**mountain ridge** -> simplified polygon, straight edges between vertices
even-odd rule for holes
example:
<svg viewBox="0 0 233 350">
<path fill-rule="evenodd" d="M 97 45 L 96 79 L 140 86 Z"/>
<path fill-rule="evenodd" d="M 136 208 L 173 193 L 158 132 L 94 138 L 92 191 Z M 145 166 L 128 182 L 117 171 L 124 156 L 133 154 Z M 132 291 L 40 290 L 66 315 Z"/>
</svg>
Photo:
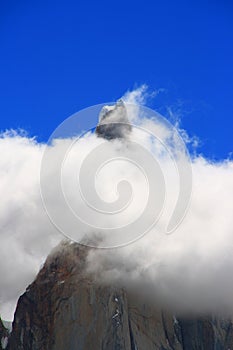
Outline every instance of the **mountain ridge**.
<svg viewBox="0 0 233 350">
<path fill-rule="evenodd" d="M 137 297 L 118 285 L 101 285 L 94 277 L 86 273 L 86 258 L 90 248 L 75 243 L 71 244 L 66 242 L 57 247 L 49 256 L 36 278 L 19 299 L 15 314 L 12 331 L 6 350 L 13 350 L 146 350 L 233 350 L 233 324 L 231 319 L 218 319 L 208 316 L 203 316 L 198 318 L 174 316 L 171 312 L 163 310 L 147 301 Z"/>
</svg>

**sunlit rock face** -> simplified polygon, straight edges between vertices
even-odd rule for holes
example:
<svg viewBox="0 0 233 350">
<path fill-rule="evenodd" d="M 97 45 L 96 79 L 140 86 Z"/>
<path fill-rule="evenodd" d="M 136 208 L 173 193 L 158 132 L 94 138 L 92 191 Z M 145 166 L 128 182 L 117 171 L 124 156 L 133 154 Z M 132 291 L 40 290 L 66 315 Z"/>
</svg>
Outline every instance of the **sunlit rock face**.
<svg viewBox="0 0 233 350">
<path fill-rule="evenodd" d="M 113 106 L 104 106 L 101 111 L 99 117 L 99 122 L 96 128 L 96 133 L 98 136 L 109 140 L 126 138 L 130 132 L 132 127 L 128 119 L 126 106 L 122 100 L 120 100 Z"/>
<path fill-rule="evenodd" d="M 85 261 L 89 248 L 76 244 L 63 244 L 48 257 L 44 266 L 33 283 L 29 286 L 24 294 L 19 299 L 13 325 L 13 329 L 7 349 L 12 350 L 150 350 L 233 350 L 233 330 L 231 320 L 219 320 L 212 318 L 188 319 L 182 319 L 149 303 L 145 300 L 139 299 L 119 287 L 99 284 L 94 277 L 87 274 Z"/>
</svg>

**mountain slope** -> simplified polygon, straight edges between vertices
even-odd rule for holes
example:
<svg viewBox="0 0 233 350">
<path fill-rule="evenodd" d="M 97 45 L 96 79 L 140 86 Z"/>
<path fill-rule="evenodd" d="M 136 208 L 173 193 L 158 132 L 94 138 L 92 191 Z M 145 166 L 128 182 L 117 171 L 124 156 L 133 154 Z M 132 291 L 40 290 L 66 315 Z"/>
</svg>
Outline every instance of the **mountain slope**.
<svg viewBox="0 0 233 350">
<path fill-rule="evenodd" d="M 24 294 L 20 297 L 14 319 L 12 332 L 7 350 L 95 350 L 99 349 L 106 350 L 170 350 L 233 350 L 233 329 L 231 320 L 217 320 L 212 318 L 190 319 L 176 319 L 171 313 L 163 311 L 135 297 L 124 290 L 115 286 L 106 286 L 100 285 L 92 278 L 85 273 L 85 259 L 88 249 L 77 244 L 63 244 L 59 249 L 51 254 L 34 282 L 29 286 Z"/>
</svg>

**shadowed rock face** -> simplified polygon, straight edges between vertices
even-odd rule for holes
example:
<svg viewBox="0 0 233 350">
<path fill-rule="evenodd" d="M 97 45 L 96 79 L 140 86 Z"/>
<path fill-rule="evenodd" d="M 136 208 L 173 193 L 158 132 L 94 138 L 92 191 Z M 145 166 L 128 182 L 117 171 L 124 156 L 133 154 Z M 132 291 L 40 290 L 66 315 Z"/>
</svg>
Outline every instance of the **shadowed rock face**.
<svg viewBox="0 0 233 350">
<path fill-rule="evenodd" d="M 85 273 L 85 258 L 89 248 L 84 247 L 77 244 L 64 244 L 59 251 L 51 253 L 36 279 L 19 299 L 15 315 L 12 333 L 7 350 L 140 350 L 224 350 L 233 349 L 233 329 L 231 320 L 219 320 L 212 318 L 190 319 L 183 319 L 175 318 L 171 313 L 162 311 L 146 302 L 128 294 L 124 289 L 113 286 L 101 286 Z"/>
<path fill-rule="evenodd" d="M 7 329 L 4 326 L 0 317 L 0 349 L 5 349 L 7 345 L 8 341 L 9 334 Z"/>
<path fill-rule="evenodd" d="M 114 106 L 106 106 L 101 110 L 99 118 L 99 123 L 96 128 L 96 133 L 98 136 L 109 140 L 126 138 L 131 131 L 131 126 L 127 116 L 127 110 L 123 101 L 119 100 Z"/>
</svg>

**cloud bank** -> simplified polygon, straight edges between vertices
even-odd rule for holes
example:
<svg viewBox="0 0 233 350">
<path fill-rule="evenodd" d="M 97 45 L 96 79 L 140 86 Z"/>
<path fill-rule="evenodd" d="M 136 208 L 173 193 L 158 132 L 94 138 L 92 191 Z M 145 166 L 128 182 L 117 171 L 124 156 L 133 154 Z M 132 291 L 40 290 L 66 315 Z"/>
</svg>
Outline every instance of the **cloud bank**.
<svg viewBox="0 0 233 350">
<path fill-rule="evenodd" d="M 193 162 L 193 193 L 191 203 L 187 214 L 182 223 L 172 235 L 164 235 L 155 229 L 133 244 L 113 251 L 106 250 L 92 251 L 89 255 L 89 262 L 88 269 L 96 274 L 97 278 L 106 283 L 113 281 L 130 289 L 139 291 L 142 296 L 174 309 L 175 312 L 216 312 L 233 314 L 233 280 L 232 276 L 233 264 L 233 229 L 232 206 L 233 184 L 233 162 L 227 162 L 212 164 L 201 157 L 197 157 Z"/>
<path fill-rule="evenodd" d="M 170 215 L 179 191 L 177 174 L 169 157 L 164 157 L 157 142 L 152 141 L 150 137 L 142 137 L 136 128 L 134 135 L 144 146 L 159 157 L 164 174 L 168 195 L 166 206 L 158 224 L 140 239 L 122 248 L 94 250 L 88 256 L 88 271 L 95 274 L 96 278 L 104 283 L 114 282 L 126 287 L 139 290 L 143 297 L 149 297 L 155 302 L 174 307 L 179 311 L 233 311 L 233 280 L 232 276 L 233 266 L 233 162 L 226 160 L 216 163 L 211 162 L 200 156 L 193 157 L 191 161 L 193 174 L 192 197 L 186 216 L 175 232 L 170 235 L 165 234 L 162 228 Z M 1 191 L 0 232 L 0 255 L 2 259 L 0 266 L 0 314 L 3 319 L 11 319 L 18 298 L 35 276 L 51 249 L 59 243 L 63 237 L 49 219 L 43 207 L 40 190 L 40 171 L 45 145 L 26 135 L 15 132 L 2 133 L 0 140 L 0 187 Z M 92 228 L 77 233 L 76 240 L 81 240 L 87 236 L 91 239 L 98 237 L 107 241 L 106 228 L 124 225 L 139 215 L 145 206 L 148 197 L 147 184 L 143 175 L 133 164 L 120 160 L 100 169 L 96 178 L 96 191 L 107 205 L 117 200 L 118 193 L 116 186 L 122 177 L 132 184 L 133 195 L 132 200 L 124 211 L 116 216 L 104 216 L 100 219 L 99 213 L 94 211 L 91 218 L 82 205 L 82 198 L 72 191 L 77 181 L 76 170 L 80 169 L 82 162 L 90 152 L 101 144 L 102 140 L 92 133 L 88 133 L 69 153 L 63 168 L 63 185 L 69 205 L 82 216 L 93 223 Z M 53 171 L 48 171 L 44 177 L 48 192 L 48 201 L 59 219 L 69 223 L 70 232 L 77 232 L 76 225 L 69 221 L 57 196 Z M 151 129 L 156 129 L 156 134 L 166 139 L 166 128 L 152 120 L 143 119 L 143 125 Z M 127 103 L 143 102 L 144 87 L 131 93 L 127 93 L 124 98 Z M 50 146 L 55 157 L 67 143 L 71 144 L 73 140 L 58 139 Z M 117 157 L 120 148 L 125 147 L 120 140 L 110 141 L 107 149 Z M 91 198 L 95 205 L 95 197 Z"/>
<path fill-rule="evenodd" d="M 43 208 L 40 195 L 39 180 L 39 176 L 40 164 L 43 152 L 44 146 L 37 143 L 34 139 L 30 138 L 23 134 L 12 131 L 1 134 L 0 142 L 0 190 L 1 196 L 0 209 L 0 254 L 1 258 L 0 271 L 0 314 L 4 320 L 12 319 L 15 305 L 20 294 L 24 292 L 27 285 L 31 283 L 51 248 L 60 241 L 61 237 L 50 222 Z"/>
</svg>

